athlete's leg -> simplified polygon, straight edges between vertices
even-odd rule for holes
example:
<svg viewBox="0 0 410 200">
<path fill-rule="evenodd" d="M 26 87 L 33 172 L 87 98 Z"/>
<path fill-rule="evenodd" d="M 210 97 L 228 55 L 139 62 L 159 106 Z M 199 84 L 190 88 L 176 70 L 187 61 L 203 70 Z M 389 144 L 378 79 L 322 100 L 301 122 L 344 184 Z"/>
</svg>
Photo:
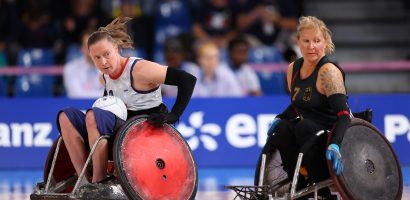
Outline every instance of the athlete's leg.
<svg viewBox="0 0 410 200">
<path fill-rule="evenodd" d="M 67 116 L 65 112 L 60 112 L 58 116 L 58 120 L 60 128 L 60 131 L 63 138 L 63 140 L 68 152 L 72 163 L 78 175 L 80 174 L 84 166 L 87 157 L 86 152 L 86 148 L 83 139 L 80 134 L 74 126 Z"/>
<path fill-rule="evenodd" d="M 293 177 L 293 175 L 296 165 L 298 150 L 298 149 L 295 136 L 293 132 L 294 126 L 295 125 L 287 120 L 281 120 L 278 125 L 277 132 L 269 139 L 272 144 L 278 148 L 281 156 L 284 169 L 288 174 L 289 177 Z"/>
<path fill-rule="evenodd" d="M 317 183 L 324 180 L 329 178 L 330 176 L 328 172 L 326 160 L 325 158 L 326 142 L 327 135 L 321 135 L 307 152 L 305 152 L 303 160 L 302 165 L 306 167 L 308 173 L 309 183 Z M 299 122 L 295 128 L 295 135 L 297 139 L 298 145 L 301 146 L 307 141 L 313 137 L 317 137 L 315 135 L 318 131 L 326 129 L 325 127 L 313 121 L 308 119 L 304 119 Z M 319 194 L 325 196 L 331 195 L 328 188 L 323 189 L 319 190 Z"/>
<path fill-rule="evenodd" d="M 92 183 L 100 181 L 106 177 L 106 171 L 108 159 L 108 144 L 107 139 L 102 139 L 97 146 L 92 156 L 93 168 L 93 172 Z M 87 128 L 89 144 L 89 145 L 91 149 L 97 140 L 101 135 L 98 129 L 97 130 L 97 125 L 95 115 L 93 110 L 89 110 L 86 114 L 86 128 Z"/>
</svg>

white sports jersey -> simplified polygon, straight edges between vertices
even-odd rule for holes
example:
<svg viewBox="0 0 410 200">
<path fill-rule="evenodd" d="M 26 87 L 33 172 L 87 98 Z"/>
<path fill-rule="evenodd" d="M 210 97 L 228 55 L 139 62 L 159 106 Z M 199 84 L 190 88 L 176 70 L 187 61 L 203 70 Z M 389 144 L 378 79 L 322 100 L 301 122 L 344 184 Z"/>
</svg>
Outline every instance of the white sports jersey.
<svg viewBox="0 0 410 200">
<path fill-rule="evenodd" d="M 135 63 L 142 59 L 140 58 L 130 57 L 127 61 L 126 65 L 121 75 L 115 80 L 109 77 L 110 76 L 105 74 L 103 75 L 105 82 L 105 89 L 107 93 L 120 98 L 125 104 L 128 110 L 137 111 L 148 109 L 159 106 L 162 102 L 161 90 L 160 87 L 154 89 L 149 91 L 139 91 L 133 88 L 132 84 L 133 80 L 131 74 Z"/>
</svg>

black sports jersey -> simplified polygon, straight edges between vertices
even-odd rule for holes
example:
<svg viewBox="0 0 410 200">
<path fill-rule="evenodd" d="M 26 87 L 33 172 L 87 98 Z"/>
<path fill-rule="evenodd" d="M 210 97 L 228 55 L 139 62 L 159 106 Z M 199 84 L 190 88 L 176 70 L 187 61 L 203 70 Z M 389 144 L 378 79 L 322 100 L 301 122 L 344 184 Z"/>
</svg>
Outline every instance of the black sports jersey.
<svg viewBox="0 0 410 200">
<path fill-rule="evenodd" d="M 329 128 L 333 126 L 336 121 L 337 117 L 335 112 L 331 108 L 328 101 L 327 97 L 324 95 L 319 93 L 316 87 L 319 69 L 326 63 L 332 63 L 337 66 L 342 73 L 344 78 L 344 74 L 343 70 L 326 56 L 321 58 L 321 59 L 310 76 L 302 80 L 300 77 L 300 70 L 303 64 L 303 58 L 297 59 L 294 63 L 293 68 L 291 88 L 291 101 L 293 106 L 300 116 L 300 117 L 304 118 L 311 119 Z"/>
</svg>

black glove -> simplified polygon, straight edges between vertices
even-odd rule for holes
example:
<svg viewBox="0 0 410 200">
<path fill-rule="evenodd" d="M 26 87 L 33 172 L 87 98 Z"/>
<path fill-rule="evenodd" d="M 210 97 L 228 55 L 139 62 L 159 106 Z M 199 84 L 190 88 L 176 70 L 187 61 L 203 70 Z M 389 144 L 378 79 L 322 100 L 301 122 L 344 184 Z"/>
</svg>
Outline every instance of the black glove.
<svg viewBox="0 0 410 200">
<path fill-rule="evenodd" d="M 174 123 L 178 122 L 179 118 L 177 115 L 171 112 L 169 113 L 153 113 L 148 116 L 147 121 L 151 124 L 157 127 L 158 127 L 165 123 L 170 124 L 176 124 Z"/>
</svg>

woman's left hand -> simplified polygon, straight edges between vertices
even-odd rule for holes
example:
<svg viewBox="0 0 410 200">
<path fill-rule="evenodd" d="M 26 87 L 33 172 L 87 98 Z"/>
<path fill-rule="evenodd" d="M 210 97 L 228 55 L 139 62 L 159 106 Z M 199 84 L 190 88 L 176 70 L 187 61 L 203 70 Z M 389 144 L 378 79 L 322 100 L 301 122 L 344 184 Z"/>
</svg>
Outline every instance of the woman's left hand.
<svg viewBox="0 0 410 200">
<path fill-rule="evenodd" d="M 327 160 L 331 160 L 333 165 L 333 168 L 336 174 L 336 175 L 340 175 L 343 170 L 343 166 L 342 157 L 339 148 L 340 147 L 336 144 L 330 144 L 327 149 L 326 154 L 326 156 Z"/>
</svg>

